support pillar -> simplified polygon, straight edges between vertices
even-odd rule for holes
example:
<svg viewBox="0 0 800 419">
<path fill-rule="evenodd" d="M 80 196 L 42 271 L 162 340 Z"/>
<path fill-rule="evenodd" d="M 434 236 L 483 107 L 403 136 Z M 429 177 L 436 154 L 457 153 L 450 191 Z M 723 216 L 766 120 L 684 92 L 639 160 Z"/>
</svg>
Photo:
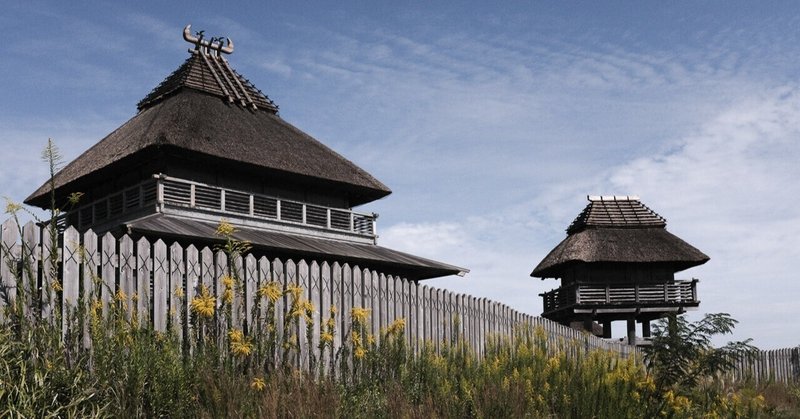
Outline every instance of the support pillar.
<svg viewBox="0 0 800 419">
<path fill-rule="evenodd" d="M 636 343 L 636 324 L 635 319 L 628 319 L 627 322 L 627 332 L 628 344 L 631 345 L 635 345 Z"/>
<path fill-rule="evenodd" d="M 650 322 L 649 320 L 643 320 L 642 323 L 642 334 L 644 338 L 648 338 L 651 337 L 651 333 Z"/>
<path fill-rule="evenodd" d="M 603 338 L 608 339 L 612 338 L 612 322 L 610 321 L 604 321 L 603 324 Z"/>
</svg>

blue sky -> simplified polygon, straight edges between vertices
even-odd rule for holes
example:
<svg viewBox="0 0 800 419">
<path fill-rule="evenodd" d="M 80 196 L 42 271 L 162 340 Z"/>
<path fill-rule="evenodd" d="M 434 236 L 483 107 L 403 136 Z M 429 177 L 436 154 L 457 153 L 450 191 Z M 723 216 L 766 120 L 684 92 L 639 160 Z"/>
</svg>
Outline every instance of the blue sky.
<svg viewBox="0 0 800 419">
<path fill-rule="evenodd" d="M 432 280 L 429 284 L 497 300 L 534 315 L 542 312 L 540 293 L 556 287 L 558 282 L 529 278 L 530 270 L 565 236 L 565 228 L 586 204 L 586 195 L 635 194 L 668 221 L 668 229 L 711 256 L 710 263 L 678 274 L 679 278 L 699 277 L 700 312 L 729 312 L 740 321 L 734 339 L 754 338 L 757 346 L 772 348 L 800 345 L 800 282 L 796 262 L 800 260 L 800 49 L 800 6 L 792 2 L 501 2 L 501 6 L 466 2 L 327 2 L 287 5 L 258 2 L 122 2 L 3 2 L 0 72 L 4 81 L 0 103 L 0 193 L 19 201 L 45 180 L 47 170 L 38 157 L 47 139 L 52 137 L 70 160 L 136 114 L 135 104 L 188 57 L 180 31 L 188 23 L 210 35 L 230 36 L 236 44 L 230 63 L 280 105 L 282 117 L 356 162 L 390 187 L 394 194 L 360 209 L 379 213 L 379 243 L 472 269 L 466 277 Z"/>
</svg>

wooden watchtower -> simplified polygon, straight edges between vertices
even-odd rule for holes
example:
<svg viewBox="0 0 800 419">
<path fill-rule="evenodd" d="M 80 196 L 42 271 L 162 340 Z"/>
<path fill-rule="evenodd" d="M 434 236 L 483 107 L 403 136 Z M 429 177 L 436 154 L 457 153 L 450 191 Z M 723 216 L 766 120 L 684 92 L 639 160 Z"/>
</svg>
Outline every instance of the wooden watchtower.
<svg viewBox="0 0 800 419">
<path fill-rule="evenodd" d="M 227 38 L 204 39 L 202 32 L 193 35 L 188 25 L 182 35 L 193 47 L 187 60 L 139 102 L 137 114 L 58 172 L 54 179 L 56 200 L 61 205 L 73 191 L 84 193 L 80 206 L 67 214 L 65 222 L 81 231 L 108 232 L 205 245 L 220 239 L 213 234 L 222 219 L 235 226 L 237 239 L 252 242 L 254 252 L 273 257 L 338 261 L 416 280 L 468 272 L 465 269 L 377 246 L 377 214 L 357 212 L 353 208 L 386 196 L 392 192 L 369 173 L 278 116 L 278 106 L 231 66 L 224 56 L 233 52 L 233 42 Z M 44 208 L 49 207 L 50 182 L 46 182 L 26 199 L 26 203 Z"/>
<path fill-rule="evenodd" d="M 611 323 L 616 320 L 626 320 L 629 344 L 636 344 L 635 323 L 642 323 L 642 335 L 646 340 L 650 335 L 650 322 L 668 314 L 696 309 L 700 302 L 697 297 L 697 280 L 675 280 L 675 273 L 707 262 L 710 258 L 700 251 L 666 230 L 666 220 L 647 207 L 636 196 L 588 196 L 589 203 L 567 230 L 567 237 L 544 258 L 531 273 L 532 277 L 561 279 L 561 287 L 543 294 L 543 317 L 611 339 Z"/>
</svg>

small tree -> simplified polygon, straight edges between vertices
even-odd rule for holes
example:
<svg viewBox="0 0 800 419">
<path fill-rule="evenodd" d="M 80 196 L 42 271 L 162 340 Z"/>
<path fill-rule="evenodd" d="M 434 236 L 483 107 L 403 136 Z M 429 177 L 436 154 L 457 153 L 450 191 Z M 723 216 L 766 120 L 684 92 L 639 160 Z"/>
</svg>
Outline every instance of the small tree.
<svg viewBox="0 0 800 419">
<path fill-rule="evenodd" d="M 728 371 L 734 367 L 737 361 L 753 355 L 758 349 L 750 344 L 753 339 L 731 342 L 720 348 L 712 347 L 711 338 L 716 335 L 730 334 L 738 322 L 726 313 L 706 314 L 704 318 L 694 323 L 687 321 L 685 317 L 673 314 L 655 324 L 653 334 L 652 345 L 644 348 L 645 357 L 649 373 L 652 374 L 657 388 L 663 390 L 671 387 L 675 389 L 690 389 L 695 387 L 701 378 L 713 376 L 721 372 Z"/>
</svg>

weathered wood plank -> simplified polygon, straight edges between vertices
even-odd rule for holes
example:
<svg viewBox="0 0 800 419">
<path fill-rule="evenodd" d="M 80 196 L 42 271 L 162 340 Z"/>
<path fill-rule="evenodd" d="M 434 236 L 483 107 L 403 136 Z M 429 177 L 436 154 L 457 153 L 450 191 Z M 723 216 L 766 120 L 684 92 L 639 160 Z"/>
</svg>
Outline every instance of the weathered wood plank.
<svg viewBox="0 0 800 419">
<path fill-rule="evenodd" d="M 237 254 L 232 256 L 232 260 L 228 261 L 231 270 L 229 275 L 232 282 L 232 287 L 231 291 L 232 295 L 231 310 L 231 323 L 234 328 L 244 330 L 244 318 L 245 311 L 244 296 L 245 280 L 243 263 L 243 259 L 241 255 Z"/>
<path fill-rule="evenodd" d="M 258 288 L 259 282 L 258 263 L 256 258 L 253 254 L 249 254 L 244 257 L 244 287 L 243 291 L 244 309 L 244 328 L 248 334 L 254 330 L 253 326 L 256 303 L 258 298 L 256 293 Z"/>
<path fill-rule="evenodd" d="M 306 371 L 308 370 L 310 363 L 310 356 L 311 350 L 308 338 L 308 327 L 314 327 L 306 319 L 305 311 L 298 319 L 298 327 L 299 355 L 299 367 Z M 297 265 L 296 276 L 296 285 L 303 290 L 299 301 L 309 300 L 310 285 L 309 280 L 309 266 L 305 260 L 301 260 Z"/>
<path fill-rule="evenodd" d="M 231 322 L 231 300 L 226 301 L 225 290 L 226 292 L 225 280 L 230 274 L 228 262 L 228 256 L 223 250 L 217 250 L 214 254 L 214 287 L 216 294 L 216 298 L 217 302 L 215 311 L 217 320 L 222 330 L 221 337 L 227 336 L 230 320 Z"/>
<path fill-rule="evenodd" d="M 290 353 L 290 359 L 295 368 L 299 368 L 300 362 L 301 337 L 304 333 L 304 332 L 299 321 L 296 318 L 292 320 L 294 324 L 290 331 L 290 335 L 295 346 L 293 350 Z M 284 273 L 286 277 L 286 282 L 287 286 L 298 286 L 297 277 L 297 265 L 291 258 L 284 263 Z M 287 317 L 292 319 L 292 313 L 287 310 Z M 291 304 L 297 300 L 289 300 L 289 308 L 291 308 Z"/>
<path fill-rule="evenodd" d="M 15 261 L 17 257 L 14 253 L 15 246 L 17 238 L 17 225 L 12 217 L 0 225 L 0 306 L 7 305 L 13 305 L 16 297 L 16 292 L 17 280 L 15 276 Z M 5 310 L 0 310 L 0 322 L 5 322 Z"/>
<path fill-rule="evenodd" d="M 168 317 L 173 317 L 170 312 L 168 303 L 169 285 L 169 257 L 167 253 L 167 245 L 160 239 L 155 242 L 152 250 L 153 276 L 153 282 L 152 286 L 153 292 L 153 321 L 154 329 L 159 332 L 166 332 Z"/>
<path fill-rule="evenodd" d="M 343 294 L 344 288 L 344 281 L 342 273 L 342 267 L 338 262 L 334 262 L 331 268 L 331 306 L 337 308 L 336 312 L 334 316 L 335 322 L 336 333 L 334 333 L 333 348 L 332 352 L 333 354 L 332 361 L 335 365 L 344 345 L 346 345 L 346 339 L 345 334 L 347 330 L 345 326 L 345 313 L 347 309 L 345 303 L 345 297 Z"/>
<path fill-rule="evenodd" d="M 102 306 L 102 314 L 106 316 L 113 299 L 116 292 L 116 270 L 119 265 L 119 260 L 116 249 L 117 241 L 111 233 L 107 232 L 102 238 L 101 263 L 101 271 L 102 279 L 100 295 Z M 122 277 L 122 271 L 119 276 Z"/>
<path fill-rule="evenodd" d="M 284 271 L 284 263 L 279 259 L 275 258 L 272 262 L 272 279 L 279 284 L 284 293 L 283 297 L 278 299 L 275 305 L 275 317 L 276 335 L 280 340 L 281 343 L 287 343 L 287 339 L 291 334 L 287 329 L 285 324 L 287 317 L 286 313 L 289 296 L 284 294 L 287 287 L 286 277 Z M 275 355 L 276 363 L 282 362 L 283 358 L 283 352 L 279 347 Z"/>
<path fill-rule="evenodd" d="M 100 254 L 98 251 L 98 238 L 94 231 L 90 229 L 83 236 L 83 251 L 81 254 L 81 265 L 83 281 L 83 296 L 84 309 L 86 314 L 83 325 L 83 344 L 85 348 L 91 348 L 92 344 L 91 339 L 91 319 L 92 319 L 95 301 L 100 302 L 100 296 L 98 292 L 102 286 L 102 280 L 98 272 L 98 268 L 100 264 Z"/>
<path fill-rule="evenodd" d="M 187 332 L 186 328 L 188 324 L 186 320 L 184 310 L 189 288 L 186 284 L 186 262 L 184 258 L 184 250 L 176 241 L 168 248 L 168 288 L 169 306 L 168 329 L 175 331 L 179 339 L 183 341 Z"/>
<path fill-rule="evenodd" d="M 328 320 L 332 318 L 333 298 L 333 291 L 331 281 L 331 267 L 327 262 L 323 262 L 320 268 L 320 327 L 321 333 L 329 333 L 329 329 L 327 325 Z M 325 351 L 320 351 L 320 360 L 322 364 L 322 368 L 323 374 L 327 374 L 330 370 L 332 366 L 333 353 L 333 342 L 328 342 Z M 333 330 L 334 334 L 341 333 L 337 330 Z M 333 321 L 335 322 L 335 316 Z"/>
<path fill-rule="evenodd" d="M 55 284 L 58 280 L 58 271 L 57 267 L 61 256 L 58 247 L 58 241 L 51 240 L 51 233 L 49 228 L 43 228 L 41 236 L 42 250 L 41 248 L 42 273 L 41 290 L 39 295 L 42 311 L 42 318 L 52 320 L 56 310 L 58 301 Z M 20 279 L 24 278 L 24 270 L 19 272 Z M 53 263 L 53 258 L 55 258 L 56 263 Z"/>
<path fill-rule="evenodd" d="M 134 244 L 132 240 L 129 236 L 125 235 L 119 240 L 119 285 L 118 292 L 114 295 L 115 303 L 121 305 L 127 319 L 130 320 L 137 303 L 139 297 L 137 294 L 138 290 L 136 283 L 135 275 L 136 261 L 134 253 Z M 113 273 L 110 272 L 112 281 L 114 280 Z"/>
<path fill-rule="evenodd" d="M 21 256 L 21 264 L 18 274 L 21 280 L 18 284 L 16 289 L 18 298 L 23 298 L 23 312 L 27 315 L 32 307 L 33 297 L 37 294 L 35 290 L 39 289 L 38 280 L 41 271 L 42 281 L 38 304 L 41 309 L 42 318 L 53 320 L 53 311 L 56 307 L 56 292 L 54 288 L 50 253 L 51 243 L 49 230 L 45 229 L 41 230 L 30 220 L 22 227 Z M 45 233 L 45 242 L 40 249 L 40 233 Z M 39 260 L 42 262 L 40 270 Z M 44 253 L 45 247 L 48 252 Z"/>
<path fill-rule="evenodd" d="M 312 261 L 308 268 L 308 289 L 309 299 L 313 307 L 313 311 L 311 314 L 311 329 L 312 327 L 311 340 L 309 343 L 309 351 L 312 369 L 316 368 L 322 358 L 322 354 L 319 350 L 320 340 L 320 330 L 322 325 L 321 316 L 323 306 L 321 297 L 322 291 L 322 287 L 320 273 L 320 266 L 316 261 Z"/>
<path fill-rule="evenodd" d="M 184 328 L 189 345 L 190 351 L 195 342 L 194 338 L 195 332 L 193 329 L 194 325 L 192 318 L 193 314 L 191 308 L 191 303 L 200 290 L 199 287 L 202 283 L 201 276 L 202 268 L 201 270 L 200 253 L 194 245 L 190 245 L 186 248 L 185 255 L 185 298 L 180 306 L 186 314 L 184 318 L 185 324 Z"/>
<path fill-rule="evenodd" d="M 79 298 L 80 278 L 81 252 L 80 235 L 75 228 L 70 227 L 63 232 L 62 255 L 63 255 L 62 270 L 62 287 L 63 291 L 62 296 L 62 336 L 65 336 L 72 319 L 76 316 Z"/>
<path fill-rule="evenodd" d="M 152 324 L 151 311 L 152 304 L 151 290 L 152 284 L 151 277 L 153 270 L 153 262 L 151 245 L 147 239 L 143 237 L 136 243 L 136 280 L 138 301 L 136 304 L 140 324 L 144 326 Z M 166 308 L 166 303 L 163 307 Z"/>
</svg>

